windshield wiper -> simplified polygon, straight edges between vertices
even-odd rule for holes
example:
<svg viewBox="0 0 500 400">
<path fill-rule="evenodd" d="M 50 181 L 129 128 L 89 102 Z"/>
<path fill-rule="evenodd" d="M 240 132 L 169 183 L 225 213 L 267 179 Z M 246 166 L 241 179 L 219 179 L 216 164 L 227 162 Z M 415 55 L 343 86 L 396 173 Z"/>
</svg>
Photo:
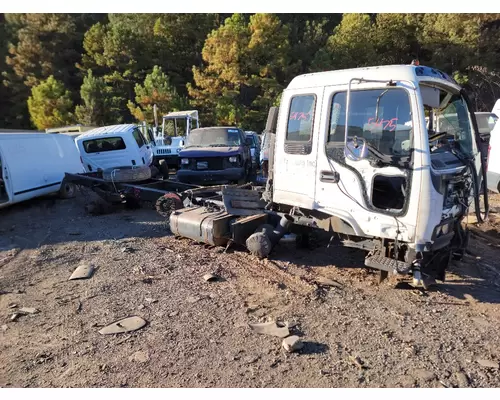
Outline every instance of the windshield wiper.
<svg viewBox="0 0 500 400">
<path fill-rule="evenodd" d="M 433 142 L 440 139 L 451 137 L 449 138 L 454 138 L 454 135 L 450 134 L 449 135 L 447 131 L 439 132 L 434 132 L 433 130 L 429 130 L 429 132 L 433 132 L 433 135 L 429 136 L 428 140 L 430 141 L 428 142 Z"/>
<path fill-rule="evenodd" d="M 210 144 L 209 147 L 231 147 L 234 145 L 226 144 Z"/>
<path fill-rule="evenodd" d="M 381 152 L 374 146 L 366 142 L 366 146 L 369 152 L 374 155 L 378 160 L 374 162 L 379 166 L 385 165 L 392 166 L 396 166 L 401 167 L 408 168 L 408 155 L 386 154 Z"/>
<path fill-rule="evenodd" d="M 365 142 L 368 149 L 368 150 L 378 158 L 382 160 L 385 160 L 387 157 L 388 156 L 381 152 L 377 149 L 377 148 L 367 142 Z"/>
</svg>

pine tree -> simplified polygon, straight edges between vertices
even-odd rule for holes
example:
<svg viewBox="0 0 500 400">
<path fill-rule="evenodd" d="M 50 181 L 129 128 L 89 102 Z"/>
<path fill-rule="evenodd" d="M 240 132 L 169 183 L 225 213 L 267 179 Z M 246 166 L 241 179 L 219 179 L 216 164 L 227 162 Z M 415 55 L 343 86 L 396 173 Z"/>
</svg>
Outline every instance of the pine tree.
<svg viewBox="0 0 500 400">
<path fill-rule="evenodd" d="M 28 100 L 28 107 L 31 119 L 35 126 L 41 130 L 54 127 L 58 127 L 73 123 L 73 116 L 71 113 L 73 106 L 70 93 L 61 82 L 56 80 L 52 75 L 48 79 L 35 86 L 31 90 L 31 95 Z"/>
<path fill-rule="evenodd" d="M 75 111 L 76 118 L 79 123 L 90 126 L 101 126 L 109 124 L 115 124 L 121 122 L 120 114 L 116 106 L 116 100 L 113 95 L 112 88 L 108 87 L 103 78 L 93 76 L 92 70 L 89 70 L 87 75 L 84 80 L 79 93 L 84 104 L 76 106 Z"/>
<path fill-rule="evenodd" d="M 131 101 L 128 102 L 128 107 L 132 115 L 139 121 L 146 121 L 150 123 L 154 123 L 153 107 L 155 103 L 158 108 L 158 114 L 162 115 L 172 111 L 178 111 L 182 108 L 187 107 L 187 100 L 178 95 L 175 88 L 170 84 L 169 79 L 160 66 L 154 66 L 153 71 L 147 75 L 142 85 L 136 83 L 135 90 L 135 103 Z"/>
</svg>

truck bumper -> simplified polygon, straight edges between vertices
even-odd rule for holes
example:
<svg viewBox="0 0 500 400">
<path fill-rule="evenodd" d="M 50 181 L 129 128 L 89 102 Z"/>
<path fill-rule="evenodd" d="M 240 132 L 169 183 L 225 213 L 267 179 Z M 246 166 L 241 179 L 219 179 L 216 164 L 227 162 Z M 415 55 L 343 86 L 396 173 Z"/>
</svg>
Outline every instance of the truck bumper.
<svg viewBox="0 0 500 400">
<path fill-rule="evenodd" d="M 201 171 L 191 170 L 182 170 L 177 171 L 177 178 L 180 182 L 184 183 L 201 184 L 207 183 L 214 184 L 222 184 L 243 179 L 245 175 L 245 171 L 244 168 L 228 168 L 230 169 L 212 171 L 208 170 Z"/>
</svg>

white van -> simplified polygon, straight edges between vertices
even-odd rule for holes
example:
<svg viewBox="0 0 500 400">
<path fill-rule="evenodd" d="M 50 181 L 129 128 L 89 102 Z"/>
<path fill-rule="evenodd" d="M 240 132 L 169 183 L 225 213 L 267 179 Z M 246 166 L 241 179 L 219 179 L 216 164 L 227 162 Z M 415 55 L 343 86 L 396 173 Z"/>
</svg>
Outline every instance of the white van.
<svg viewBox="0 0 500 400">
<path fill-rule="evenodd" d="M 80 135 L 75 141 L 81 156 L 84 167 L 87 172 L 95 172 L 99 170 L 107 170 L 111 168 L 126 167 L 148 167 L 152 164 L 153 156 L 153 151 L 149 142 L 143 135 L 139 126 L 134 124 L 123 124 L 119 125 L 107 126 L 93 129 Z"/>
<path fill-rule="evenodd" d="M 80 173 L 84 171 L 78 151 L 71 136 L 40 133 L 18 133 L 12 134 L 0 133 L 0 208 L 36 197 L 53 193 L 59 193 L 62 198 L 69 198 L 75 196 L 75 186 L 70 183 L 63 183 L 64 173 Z"/>
</svg>

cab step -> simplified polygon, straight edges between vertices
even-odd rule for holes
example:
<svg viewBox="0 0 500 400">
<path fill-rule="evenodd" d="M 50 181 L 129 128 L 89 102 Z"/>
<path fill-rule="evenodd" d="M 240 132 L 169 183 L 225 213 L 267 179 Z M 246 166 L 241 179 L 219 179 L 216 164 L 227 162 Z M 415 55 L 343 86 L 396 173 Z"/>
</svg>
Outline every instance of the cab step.
<svg viewBox="0 0 500 400">
<path fill-rule="evenodd" d="M 365 258 L 365 265 L 372 268 L 393 273 L 405 274 L 409 272 L 411 268 L 411 264 L 393 259 L 380 255 L 373 255 Z"/>
</svg>

